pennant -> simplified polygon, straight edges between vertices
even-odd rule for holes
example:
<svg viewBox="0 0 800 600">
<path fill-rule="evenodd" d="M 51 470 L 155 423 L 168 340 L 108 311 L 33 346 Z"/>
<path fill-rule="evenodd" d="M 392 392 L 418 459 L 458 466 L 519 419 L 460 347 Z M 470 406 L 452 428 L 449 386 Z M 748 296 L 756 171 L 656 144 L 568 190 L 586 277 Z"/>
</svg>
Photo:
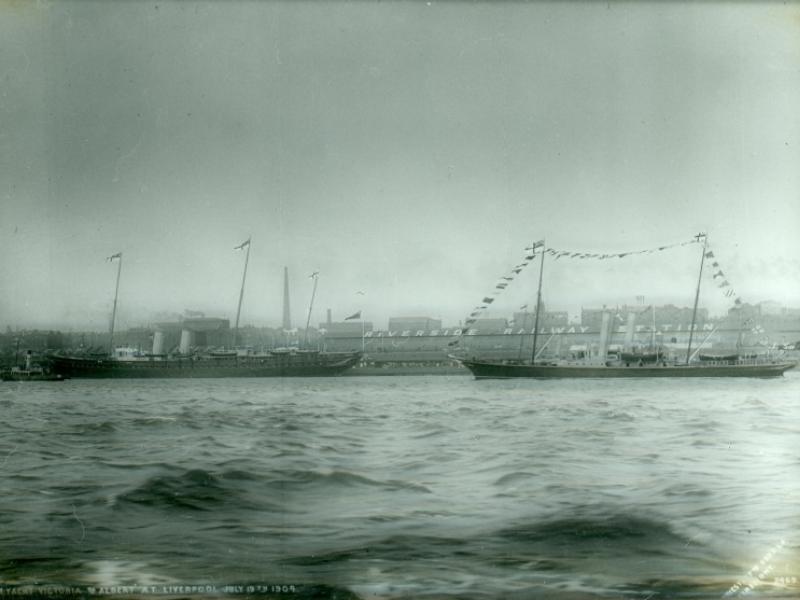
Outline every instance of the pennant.
<svg viewBox="0 0 800 600">
<path fill-rule="evenodd" d="M 476 322 L 476 319 L 472 318 L 474 319 L 467 319 L 465 322 L 466 325 L 469 325 Z"/>
<path fill-rule="evenodd" d="M 516 269 L 512 269 L 512 272 L 516 274 L 518 274 L 520 273 L 522 269 L 520 268 L 514 268 Z"/>
<path fill-rule="evenodd" d="M 247 239 L 247 240 L 238 246 L 234 247 L 234 250 L 240 250 L 250 246 L 250 238 Z"/>
<path fill-rule="evenodd" d="M 654 248 L 643 249 L 621 253 L 605 254 L 607 253 L 577 252 L 558 250 L 552 248 L 548 248 L 544 251 L 554 255 L 558 258 L 564 256 L 571 258 L 579 258 L 583 259 L 588 258 L 603 260 L 609 258 L 620 258 L 631 255 L 650 254 L 657 251 L 660 251 L 695 243 L 699 240 L 694 240 L 674 244 L 661 246 Z"/>
<path fill-rule="evenodd" d="M 447 344 L 449 346 L 453 346 L 459 344 L 460 340 L 457 339 L 452 341 Z"/>
<path fill-rule="evenodd" d="M 724 280 L 724 281 L 720 283 L 718 287 L 721 288 L 730 286 L 730 283 L 726 280 Z"/>
<path fill-rule="evenodd" d="M 737 297 L 734 302 L 737 305 L 741 305 L 742 303 L 742 301 L 740 297 Z"/>
<path fill-rule="evenodd" d="M 735 293 L 736 292 L 732 289 L 725 291 L 725 296 L 728 297 L 730 297 L 734 295 Z"/>
<path fill-rule="evenodd" d="M 712 263 L 712 267 L 718 267 L 720 266 L 718 262 L 716 261 Z"/>
<path fill-rule="evenodd" d="M 708 258 L 714 258 L 714 256 L 713 251 L 709 251 L 705 253 L 705 257 Z"/>
<path fill-rule="evenodd" d="M 494 298 L 488 297 L 484 297 L 482 300 L 483 303 L 487 304 L 491 304 L 494 300 Z"/>
<path fill-rule="evenodd" d="M 108 261 L 112 261 L 115 259 L 120 259 L 121 261 L 122 256 L 122 252 L 118 252 L 118 253 L 112 255 L 107 258 Z"/>
<path fill-rule="evenodd" d="M 509 276 L 505 276 L 501 278 L 509 282 L 514 280 L 514 277 Z"/>
<path fill-rule="evenodd" d="M 520 310 L 524 310 L 527 309 L 528 305 L 526 304 L 525 304 L 520 307 Z"/>
<path fill-rule="evenodd" d="M 712 279 L 716 279 L 718 277 L 724 277 L 722 270 L 720 270 L 716 273 L 714 273 Z"/>
<path fill-rule="evenodd" d="M 504 283 L 500 283 L 495 286 L 496 289 L 505 289 L 507 286 L 508 285 Z"/>
<path fill-rule="evenodd" d="M 360 319 L 361 317 L 361 312 L 359 309 L 359 311 L 349 316 L 344 319 L 345 321 L 347 320 Z"/>
</svg>

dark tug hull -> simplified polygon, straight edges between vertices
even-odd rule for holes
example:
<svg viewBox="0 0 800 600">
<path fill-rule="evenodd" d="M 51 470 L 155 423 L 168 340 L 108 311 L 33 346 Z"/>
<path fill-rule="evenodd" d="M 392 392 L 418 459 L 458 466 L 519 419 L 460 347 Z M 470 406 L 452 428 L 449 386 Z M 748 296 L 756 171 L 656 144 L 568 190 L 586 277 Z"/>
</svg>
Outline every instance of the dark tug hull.
<svg viewBox="0 0 800 600">
<path fill-rule="evenodd" d="M 795 363 L 788 362 L 731 364 L 674 365 L 658 366 L 654 365 L 634 366 L 614 365 L 610 366 L 598 365 L 549 365 L 511 364 L 474 360 L 461 360 L 462 364 L 470 370 L 477 379 L 535 378 L 540 379 L 563 378 L 644 378 L 667 377 L 749 377 L 762 378 L 782 376 L 785 371 L 795 367 Z"/>
<path fill-rule="evenodd" d="M 14 372 L 7 371 L 0 373 L 0 380 L 5 381 L 63 381 L 67 378 L 62 375 L 51 373 L 46 373 Z"/>
<path fill-rule="evenodd" d="M 76 378 L 206 378 L 249 377 L 322 377 L 339 375 L 351 368 L 360 360 L 361 353 L 322 353 L 272 354 L 260 356 L 214 358 L 177 358 L 124 361 L 54 355 L 50 357 L 52 371 L 64 377 Z"/>
</svg>

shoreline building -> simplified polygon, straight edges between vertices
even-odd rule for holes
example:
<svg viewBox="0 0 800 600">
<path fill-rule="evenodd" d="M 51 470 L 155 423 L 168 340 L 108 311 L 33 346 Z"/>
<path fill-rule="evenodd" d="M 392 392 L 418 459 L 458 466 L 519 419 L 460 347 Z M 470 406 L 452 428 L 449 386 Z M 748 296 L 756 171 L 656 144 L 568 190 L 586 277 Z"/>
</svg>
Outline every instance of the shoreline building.
<svg viewBox="0 0 800 600">
<path fill-rule="evenodd" d="M 190 354 L 193 348 L 200 347 L 223 347 L 230 343 L 231 333 L 230 324 L 228 319 L 202 317 L 204 318 L 188 318 L 178 322 L 168 322 L 156 323 L 154 327 L 152 349 L 152 355 L 162 355 L 177 352 L 181 354 Z"/>
</svg>

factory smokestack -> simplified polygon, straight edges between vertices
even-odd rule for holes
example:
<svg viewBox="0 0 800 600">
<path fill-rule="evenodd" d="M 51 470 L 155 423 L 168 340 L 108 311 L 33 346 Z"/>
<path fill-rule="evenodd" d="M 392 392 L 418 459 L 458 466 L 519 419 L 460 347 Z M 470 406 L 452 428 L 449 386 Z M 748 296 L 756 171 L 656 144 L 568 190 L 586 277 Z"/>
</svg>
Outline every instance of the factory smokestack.
<svg viewBox="0 0 800 600">
<path fill-rule="evenodd" d="M 283 321 L 282 325 L 284 330 L 291 330 L 290 306 L 288 274 L 288 267 L 284 267 L 284 283 L 283 306 Z"/>
</svg>

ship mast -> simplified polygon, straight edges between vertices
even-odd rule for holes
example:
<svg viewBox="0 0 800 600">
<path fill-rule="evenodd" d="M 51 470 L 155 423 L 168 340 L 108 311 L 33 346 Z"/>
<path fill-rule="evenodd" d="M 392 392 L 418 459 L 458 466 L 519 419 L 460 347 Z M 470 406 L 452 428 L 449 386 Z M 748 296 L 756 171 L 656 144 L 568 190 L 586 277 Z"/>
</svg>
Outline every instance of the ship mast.
<svg viewBox="0 0 800 600">
<path fill-rule="evenodd" d="M 533 244 L 533 251 L 535 252 L 536 248 L 541 246 L 541 258 L 538 284 L 536 309 L 534 321 L 534 331 L 531 364 L 535 364 L 537 342 L 539 327 L 539 320 L 541 304 L 541 295 L 544 259 L 544 240 L 542 240 Z"/>
<path fill-rule="evenodd" d="M 110 355 L 114 355 L 114 347 L 113 343 L 115 324 L 117 305 L 122 259 L 122 253 L 118 252 L 107 259 L 113 262 L 114 259 L 118 259 L 118 267 L 116 280 L 115 293 L 112 311 L 112 315 L 110 327 Z"/>
<path fill-rule="evenodd" d="M 244 290 L 250 251 L 250 244 L 251 238 L 249 237 L 247 241 L 234 248 L 236 251 L 246 247 L 246 255 L 240 292 L 235 323 L 234 334 L 234 348 L 238 347 L 239 339 L 239 322 Z"/>
<path fill-rule="evenodd" d="M 320 272 L 316 271 L 309 276 L 313 279 L 313 285 L 311 297 L 308 312 L 305 330 L 305 346 L 308 347 L 310 321 L 312 313 L 313 305 L 314 300 L 317 287 L 319 273 Z"/>
<path fill-rule="evenodd" d="M 699 242 L 702 238 L 703 242 L 703 247 L 696 291 L 693 309 L 692 318 L 689 334 L 689 339 L 687 348 L 686 363 L 688 366 L 691 355 L 691 348 L 696 320 L 697 311 L 699 299 L 701 281 L 707 245 L 707 235 L 704 233 L 700 233 L 694 238 Z"/>
</svg>

